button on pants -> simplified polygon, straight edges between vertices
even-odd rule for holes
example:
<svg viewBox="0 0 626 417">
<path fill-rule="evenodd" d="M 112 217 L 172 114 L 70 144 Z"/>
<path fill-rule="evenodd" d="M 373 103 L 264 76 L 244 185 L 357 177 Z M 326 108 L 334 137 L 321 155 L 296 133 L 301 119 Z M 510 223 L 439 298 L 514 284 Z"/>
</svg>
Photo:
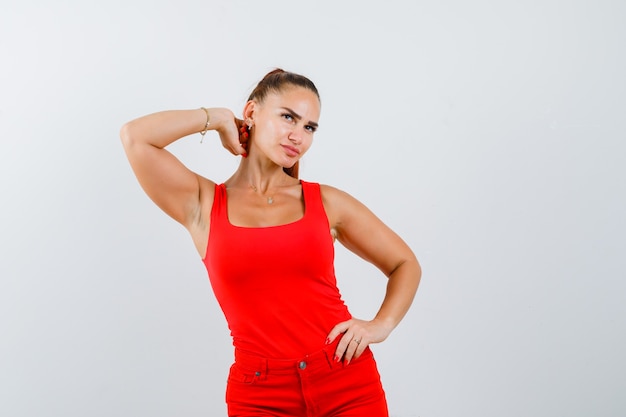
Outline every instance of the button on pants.
<svg viewBox="0 0 626 417">
<path fill-rule="evenodd" d="M 373 354 L 368 347 L 358 359 L 353 359 L 347 366 L 342 362 L 333 362 L 336 342 L 317 353 L 295 360 L 286 360 L 264 359 L 235 349 L 235 361 L 230 370 L 226 393 L 226 399 L 229 417 L 300 417 L 388 417 L 386 400 Z"/>
</svg>

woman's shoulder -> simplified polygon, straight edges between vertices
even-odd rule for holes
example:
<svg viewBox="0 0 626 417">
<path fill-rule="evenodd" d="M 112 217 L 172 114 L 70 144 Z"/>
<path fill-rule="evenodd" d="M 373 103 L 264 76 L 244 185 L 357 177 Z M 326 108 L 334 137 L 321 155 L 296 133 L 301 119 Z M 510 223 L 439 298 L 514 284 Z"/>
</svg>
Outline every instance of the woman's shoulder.
<svg viewBox="0 0 626 417">
<path fill-rule="evenodd" d="M 323 197 L 335 200 L 336 199 L 340 199 L 338 200 L 349 198 L 354 198 L 350 194 L 334 186 L 326 184 L 319 183 L 320 191 Z"/>
<path fill-rule="evenodd" d="M 198 179 L 200 192 L 200 206 L 201 208 L 198 213 L 202 217 L 196 220 L 208 218 L 214 201 L 217 190 L 221 187 L 223 187 L 223 184 L 219 184 L 200 175 L 197 175 Z"/>
<path fill-rule="evenodd" d="M 347 192 L 335 186 L 323 183 L 300 180 L 304 187 L 313 187 L 318 188 L 324 205 L 327 211 L 339 212 L 347 210 L 355 205 L 359 205 L 361 204 L 357 199 Z"/>
<path fill-rule="evenodd" d="M 322 200 L 326 209 L 335 212 L 340 212 L 359 202 L 354 197 L 347 192 L 335 186 L 321 183 L 319 185 Z"/>
<path fill-rule="evenodd" d="M 346 226 L 350 223 L 357 224 L 359 219 L 366 219 L 367 221 L 370 212 L 364 204 L 347 192 L 331 185 L 325 184 L 320 184 L 320 191 L 323 204 L 332 229 L 335 229 Z"/>
<path fill-rule="evenodd" d="M 202 176 L 202 175 L 197 174 L 198 181 L 201 193 L 210 195 L 211 197 L 215 192 L 215 191 L 217 187 L 225 185 L 222 183 L 218 183 L 214 181 Z"/>
</svg>

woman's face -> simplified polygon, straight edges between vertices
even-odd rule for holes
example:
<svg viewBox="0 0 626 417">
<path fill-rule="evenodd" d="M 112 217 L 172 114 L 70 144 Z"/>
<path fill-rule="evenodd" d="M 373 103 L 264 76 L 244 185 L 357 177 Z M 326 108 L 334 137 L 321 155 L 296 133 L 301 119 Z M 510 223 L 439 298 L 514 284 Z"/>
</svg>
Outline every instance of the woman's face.
<svg viewBox="0 0 626 417">
<path fill-rule="evenodd" d="M 262 103 L 255 103 L 252 117 L 254 125 L 253 131 L 254 139 L 251 146 L 255 147 L 276 164 L 286 168 L 292 167 L 306 152 L 311 146 L 314 134 L 317 128 L 320 114 L 320 103 L 316 94 L 305 88 L 294 86 L 285 89 L 278 93 L 274 92 L 268 94 Z"/>
</svg>

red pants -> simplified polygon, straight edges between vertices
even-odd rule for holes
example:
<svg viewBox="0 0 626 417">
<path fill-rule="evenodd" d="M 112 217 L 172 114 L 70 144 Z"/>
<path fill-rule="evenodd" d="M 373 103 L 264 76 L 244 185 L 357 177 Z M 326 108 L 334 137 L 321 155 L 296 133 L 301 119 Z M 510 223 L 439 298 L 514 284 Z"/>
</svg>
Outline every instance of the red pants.
<svg viewBox="0 0 626 417">
<path fill-rule="evenodd" d="M 388 417 L 386 400 L 375 361 L 371 351 L 368 347 L 359 358 L 351 361 L 349 365 L 332 361 L 336 346 L 336 342 L 317 353 L 305 356 L 299 360 L 284 360 L 266 359 L 247 354 L 239 350 L 235 350 L 235 363 L 231 366 L 226 393 L 226 399 L 229 417 L 299 417 Z"/>
</svg>

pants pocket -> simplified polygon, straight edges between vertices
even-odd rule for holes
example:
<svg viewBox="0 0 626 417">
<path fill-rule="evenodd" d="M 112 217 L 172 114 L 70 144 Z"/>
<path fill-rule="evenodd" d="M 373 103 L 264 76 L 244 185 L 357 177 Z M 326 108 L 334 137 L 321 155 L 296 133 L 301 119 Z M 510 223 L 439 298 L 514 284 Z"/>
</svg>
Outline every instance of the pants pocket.
<svg viewBox="0 0 626 417">
<path fill-rule="evenodd" d="M 228 377 L 228 382 L 231 382 L 243 384 L 253 384 L 260 379 L 262 372 L 243 368 L 236 363 L 231 365 Z"/>
</svg>

